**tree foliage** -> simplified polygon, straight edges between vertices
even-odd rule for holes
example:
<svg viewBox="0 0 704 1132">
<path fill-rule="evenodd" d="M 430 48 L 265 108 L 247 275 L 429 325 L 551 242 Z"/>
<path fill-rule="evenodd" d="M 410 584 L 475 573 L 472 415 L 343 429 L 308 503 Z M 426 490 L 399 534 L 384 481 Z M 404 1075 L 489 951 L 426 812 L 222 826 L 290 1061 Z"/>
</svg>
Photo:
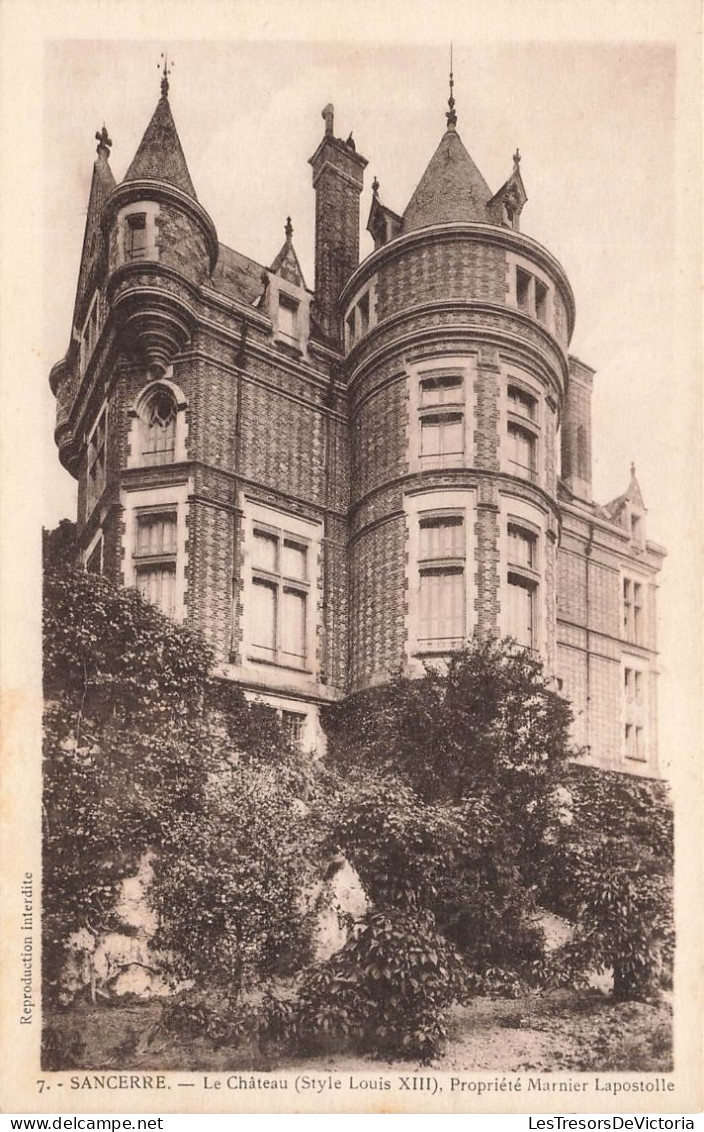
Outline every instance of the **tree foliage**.
<svg viewBox="0 0 704 1132">
<path fill-rule="evenodd" d="M 331 737 L 331 759 L 350 784 L 342 800 L 337 824 L 341 844 L 357 868 L 374 902 L 380 907 L 428 908 L 436 917 L 439 930 L 461 950 L 478 976 L 493 970 L 502 979 L 507 972 L 527 977 L 541 950 L 542 933 L 535 925 L 535 876 L 543 868 L 559 829 L 560 800 L 557 791 L 565 776 L 569 751 L 569 706 L 549 686 L 535 657 L 521 649 L 492 642 L 476 642 L 464 653 L 452 658 L 446 672 L 429 671 L 422 679 L 399 678 L 387 687 L 366 692 L 328 713 L 326 721 Z"/>
<path fill-rule="evenodd" d="M 241 692 L 210 680 L 211 652 L 193 632 L 165 618 L 134 591 L 115 587 L 106 579 L 87 574 L 49 571 L 45 579 L 44 619 L 45 740 L 44 745 L 44 966 L 49 994 L 56 990 L 68 935 L 83 927 L 96 935 L 116 927 L 115 900 L 121 880 L 134 873 L 145 852 L 156 854 L 152 900 L 160 914 L 160 938 L 172 953 L 174 967 L 180 974 L 241 979 L 253 970 L 269 970 L 302 934 L 305 914 L 300 895 L 314 854 L 299 801 L 308 788 L 304 766 L 287 743 L 275 714 L 260 705 L 246 703 Z"/>
<path fill-rule="evenodd" d="M 673 895 L 673 810 L 665 784 L 576 765 L 568 778 L 572 801 L 572 821 L 563 831 L 551 872 L 544 877 L 545 900 L 577 925 L 565 956 L 568 967 L 576 971 L 614 969 L 614 997 L 625 999 L 647 998 L 657 992 L 659 980 L 667 981 L 674 951 Z"/>
</svg>

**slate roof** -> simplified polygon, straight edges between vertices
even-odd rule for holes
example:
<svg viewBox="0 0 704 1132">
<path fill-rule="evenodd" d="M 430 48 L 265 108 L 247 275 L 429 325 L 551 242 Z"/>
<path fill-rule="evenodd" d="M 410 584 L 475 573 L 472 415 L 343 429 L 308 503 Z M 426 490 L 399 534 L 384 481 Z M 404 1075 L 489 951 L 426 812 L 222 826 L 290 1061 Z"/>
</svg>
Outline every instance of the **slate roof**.
<svg viewBox="0 0 704 1132">
<path fill-rule="evenodd" d="M 463 144 L 455 128 L 448 128 L 441 140 L 422 177 L 403 215 L 403 233 L 432 225 L 451 222 L 485 222 L 489 220 L 486 205 L 492 197 L 492 192 Z"/>
<path fill-rule="evenodd" d="M 162 95 L 133 159 L 124 178 L 125 182 L 144 179 L 161 181 L 176 187 L 197 200 L 195 190 L 188 169 L 167 96 Z"/>
<path fill-rule="evenodd" d="M 216 290 L 230 297 L 246 304 L 253 304 L 261 295 L 264 287 L 263 279 L 266 269 L 261 265 L 238 252 L 220 243 L 217 263 L 211 277 L 211 286 Z"/>
</svg>

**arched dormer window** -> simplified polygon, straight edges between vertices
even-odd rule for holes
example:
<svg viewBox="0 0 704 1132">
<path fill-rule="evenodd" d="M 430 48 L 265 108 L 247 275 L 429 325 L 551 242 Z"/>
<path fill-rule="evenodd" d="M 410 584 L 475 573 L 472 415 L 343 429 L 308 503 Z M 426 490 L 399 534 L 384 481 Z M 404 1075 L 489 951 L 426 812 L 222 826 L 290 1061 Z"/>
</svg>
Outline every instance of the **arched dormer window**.
<svg viewBox="0 0 704 1132">
<path fill-rule="evenodd" d="M 131 411 L 132 423 L 129 461 L 128 466 L 157 466 L 185 460 L 185 413 L 186 403 L 182 393 L 171 381 L 159 380 L 148 385 L 142 392 Z"/>
</svg>

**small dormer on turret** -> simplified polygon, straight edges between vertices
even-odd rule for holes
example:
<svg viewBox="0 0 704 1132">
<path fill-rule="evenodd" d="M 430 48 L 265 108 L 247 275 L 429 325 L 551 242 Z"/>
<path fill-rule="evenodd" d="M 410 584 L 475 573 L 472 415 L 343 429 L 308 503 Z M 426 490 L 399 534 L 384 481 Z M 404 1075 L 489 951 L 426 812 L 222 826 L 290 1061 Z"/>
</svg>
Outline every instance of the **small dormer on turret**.
<svg viewBox="0 0 704 1132">
<path fill-rule="evenodd" d="M 383 246 L 399 235 L 402 229 L 403 221 L 402 217 L 386 206 L 381 203 L 379 196 L 379 180 L 375 177 L 372 184 L 373 197 L 367 224 L 367 230 L 371 235 L 374 242 L 375 250 Z"/>
<path fill-rule="evenodd" d="M 513 169 L 510 177 L 487 204 L 487 210 L 491 222 L 520 232 L 520 216 L 527 199 L 527 196 L 520 171 L 521 153 L 516 149 L 513 158 Z"/>
<path fill-rule="evenodd" d="M 165 61 L 159 102 L 122 183 L 115 188 L 106 203 L 104 222 L 108 236 L 110 283 L 108 298 L 116 315 L 126 353 L 144 362 L 153 377 L 163 374 L 177 352 L 187 343 L 195 323 L 195 303 L 198 288 L 209 280 L 220 250 L 214 224 L 197 199 L 169 103 L 168 67 Z"/>
<path fill-rule="evenodd" d="M 310 309 L 312 294 L 307 288 L 292 241 L 293 229 L 291 218 L 287 217 L 285 228 L 285 242 L 264 277 L 265 289 L 262 305 L 271 318 L 274 341 L 305 356 L 307 352 L 310 329 Z"/>
<path fill-rule="evenodd" d="M 626 492 L 607 504 L 604 509 L 612 521 L 624 528 L 628 532 L 634 551 L 644 551 L 646 540 L 645 517 L 647 513 L 643 500 L 639 484 L 636 475 L 635 464 L 631 462 L 630 475 L 630 481 Z"/>
</svg>

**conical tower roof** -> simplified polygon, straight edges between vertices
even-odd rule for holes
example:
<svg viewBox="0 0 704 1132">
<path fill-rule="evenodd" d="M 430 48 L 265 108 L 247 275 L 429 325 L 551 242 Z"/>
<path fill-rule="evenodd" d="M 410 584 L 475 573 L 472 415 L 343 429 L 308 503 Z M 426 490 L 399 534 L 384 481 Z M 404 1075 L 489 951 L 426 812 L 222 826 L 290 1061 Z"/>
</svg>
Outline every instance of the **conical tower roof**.
<svg viewBox="0 0 704 1132">
<path fill-rule="evenodd" d="M 140 180 L 157 180 L 174 186 L 193 198 L 197 199 L 171 110 L 168 98 L 168 88 L 162 84 L 162 95 L 133 159 L 124 178 L 125 182 Z"/>
<path fill-rule="evenodd" d="M 492 196 L 492 192 L 462 142 L 455 128 L 451 125 L 445 132 L 416 189 L 403 215 L 403 231 L 407 232 L 432 225 L 454 222 L 488 222 L 486 206 Z"/>
</svg>

